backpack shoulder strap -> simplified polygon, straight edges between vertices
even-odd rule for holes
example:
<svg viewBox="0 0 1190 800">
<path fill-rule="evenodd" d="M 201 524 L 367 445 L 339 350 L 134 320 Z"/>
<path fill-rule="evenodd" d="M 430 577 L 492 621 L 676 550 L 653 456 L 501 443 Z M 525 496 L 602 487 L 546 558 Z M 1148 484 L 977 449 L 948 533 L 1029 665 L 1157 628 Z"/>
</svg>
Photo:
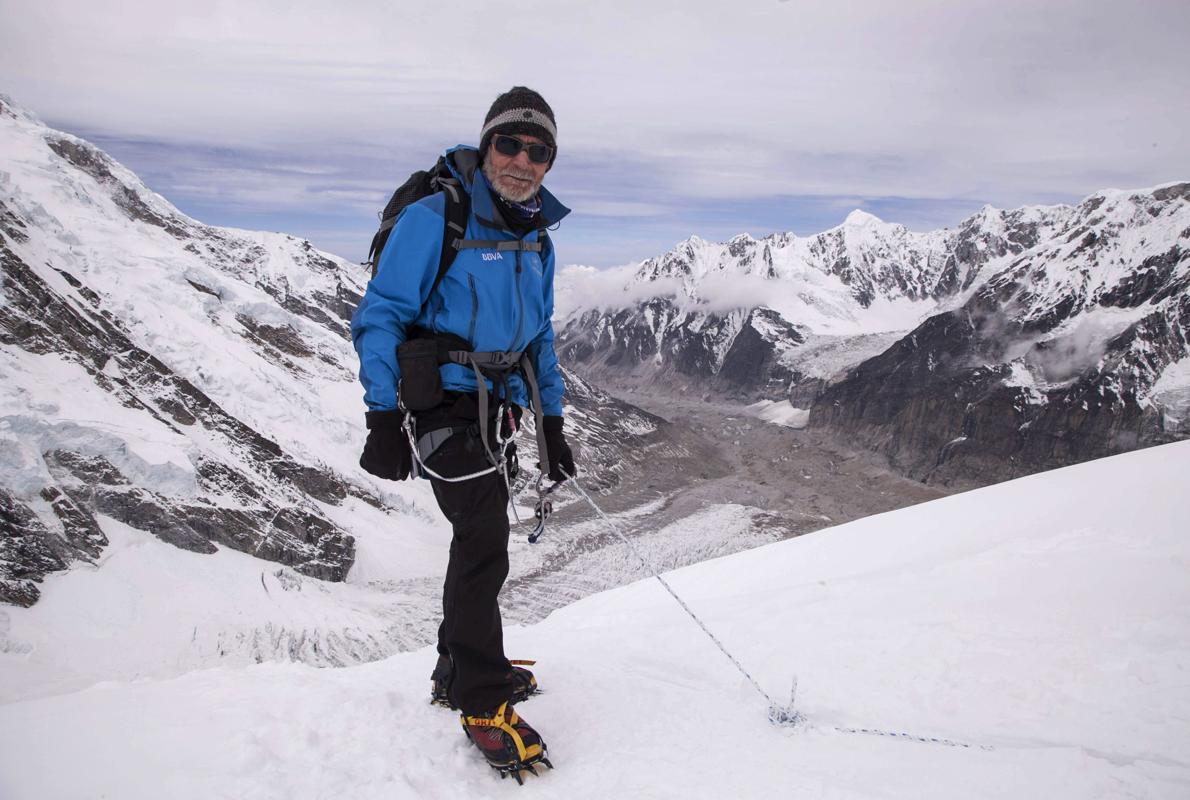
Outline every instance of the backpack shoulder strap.
<svg viewBox="0 0 1190 800">
<path fill-rule="evenodd" d="M 442 241 L 438 270 L 430 291 L 431 296 L 452 264 L 458 251 L 457 244 L 464 237 L 470 210 L 470 197 L 457 181 L 450 179 L 440 179 L 438 183 L 444 195 L 445 207 Z"/>
</svg>

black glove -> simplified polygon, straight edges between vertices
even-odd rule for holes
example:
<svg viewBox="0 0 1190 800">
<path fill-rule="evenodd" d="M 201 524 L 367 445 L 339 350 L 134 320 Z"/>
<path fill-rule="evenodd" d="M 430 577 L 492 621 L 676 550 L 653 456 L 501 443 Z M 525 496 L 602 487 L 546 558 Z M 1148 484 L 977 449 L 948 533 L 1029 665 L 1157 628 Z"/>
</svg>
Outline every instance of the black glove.
<svg viewBox="0 0 1190 800">
<path fill-rule="evenodd" d="M 563 418 L 559 416 L 544 416 L 543 425 L 548 457 L 548 477 L 555 482 L 560 482 L 577 475 L 572 452 L 563 433 Z"/>
<path fill-rule="evenodd" d="M 359 462 L 361 467 L 375 476 L 391 480 L 403 480 L 409 477 L 412 466 L 412 458 L 408 438 L 402 428 L 404 413 L 398 410 L 370 411 L 366 413 L 366 422 L 369 433 Z"/>
</svg>

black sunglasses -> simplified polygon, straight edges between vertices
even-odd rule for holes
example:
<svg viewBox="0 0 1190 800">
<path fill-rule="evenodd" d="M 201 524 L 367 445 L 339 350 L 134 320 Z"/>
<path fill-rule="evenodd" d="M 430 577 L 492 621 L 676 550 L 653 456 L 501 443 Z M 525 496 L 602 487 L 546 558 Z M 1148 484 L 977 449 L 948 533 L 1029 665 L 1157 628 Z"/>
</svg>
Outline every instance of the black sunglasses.
<svg viewBox="0 0 1190 800">
<path fill-rule="evenodd" d="M 506 135 L 495 135 L 493 141 L 496 151 L 505 156 L 514 157 L 524 149 L 527 154 L 529 161 L 538 164 L 544 164 L 550 161 L 555 150 L 548 145 L 539 143 L 526 143 L 514 137 Z"/>
</svg>

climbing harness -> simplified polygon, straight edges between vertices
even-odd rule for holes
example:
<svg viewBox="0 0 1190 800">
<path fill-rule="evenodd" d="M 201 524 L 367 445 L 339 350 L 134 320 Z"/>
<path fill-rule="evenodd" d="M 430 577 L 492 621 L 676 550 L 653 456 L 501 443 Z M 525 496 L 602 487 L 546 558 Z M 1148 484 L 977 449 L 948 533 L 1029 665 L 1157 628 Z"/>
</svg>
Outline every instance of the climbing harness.
<svg viewBox="0 0 1190 800">
<path fill-rule="evenodd" d="M 451 348 L 452 344 L 463 341 L 454 337 L 437 338 L 431 335 L 412 340 L 401 346 L 413 352 L 411 358 L 399 352 L 399 358 L 410 358 L 404 363 L 417 364 L 417 385 L 407 386 L 404 372 L 398 392 L 398 403 L 405 416 L 403 426 L 409 439 L 415 462 L 419 472 L 447 482 L 461 482 L 502 470 L 508 483 L 506 449 L 519 427 L 509 405 L 511 390 L 509 379 L 513 372 L 519 372 L 529 391 L 530 406 L 535 416 L 535 426 L 540 457 L 539 466 L 543 471 L 548 463 L 540 392 L 529 351 L 475 351 Z M 450 478 L 443 476 L 426 466 L 429 456 L 461 427 L 442 427 L 418 436 L 413 412 L 429 410 L 441 403 L 443 395 L 438 366 L 452 363 L 470 367 L 475 376 L 478 412 L 476 425 L 490 467 L 467 475 Z M 500 400 L 496 416 L 497 446 L 493 448 L 489 430 L 492 393 Z"/>
<path fill-rule="evenodd" d="M 421 385 L 410 387 L 412 396 L 418 399 L 411 410 L 406 399 L 405 377 L 398 391 L 398 405 L 406 413 L 402 425 L 409 442 L 414 462 L 413 477 L 424 475 L 450 483 L 459 483 L 499 472 L 505 484 L 515 520 L 519 524 L 521 520 L 513 498 L 512 479 L 518 470 L 514 449 L 510 445 L 520 427 L 508 399 L 511 395 L 510 376 L 515 372 L 520 374 L 529 394 L 529 403 L 535 418 L 535 431 L 539 456 L 538 468 L 542 476 L 548 471 L 548 456 L 540 391 L 529 351 L 475 351 L 451 348 L 460 339 L 423 336 L 408 348 L 412 355 L 406 355 L 421 380 Z M 470 367 L 476 377 L 478 420 L 474 424 L 489 466 L 481 470 L 456 477 L 445 477 L 426 464 L 432 454 L 456 433 L 473 427 L 444 426 L 419 435 L 415 414 L 409 411 L 427 410 L 442 402 L 442 395 L 438 366 L 450 363 Z M 557 484 L 543 489 L 540 475 L 537 484 L 538 500 L 533 511 L 537 523 L 528 541 L 535 543 L 541 536 L 552 507 L 548 497 Z M 489 431 L 492 394 L 499 399 L 496 415 L 494 447 Z"/>
</svg>

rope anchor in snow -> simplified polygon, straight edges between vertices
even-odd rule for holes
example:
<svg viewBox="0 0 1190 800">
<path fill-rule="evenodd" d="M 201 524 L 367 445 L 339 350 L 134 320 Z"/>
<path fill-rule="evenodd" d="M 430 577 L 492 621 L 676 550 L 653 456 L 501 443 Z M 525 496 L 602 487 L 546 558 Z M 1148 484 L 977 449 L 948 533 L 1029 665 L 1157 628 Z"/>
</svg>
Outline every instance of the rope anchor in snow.
<svg viewBox="0 0 1190 800">
<path fill-rule="evenodd" d="M 794 726 L 800 719 L 800 715 L 793 709 L 793 701 L 786 707 L 775 702 L 721 642 L 660 575 L 659 571 L 636 549 L 611 518 L 607 516 L 591 498 L 574 477 L 563 470 L 573 487 L 620 539 L 648 572 L 657 580 L 706 635 L 767 702 L 769 721 L 776 725 L 786 727 Z M 796 692 L 796 676 L 793 683 Z"/>
<path fill-rule="evenodd" d="M 808 721 L 796 708 L 797 676 L 793 676 L 789 704 L 782 705 L 773 700 L 768 694 L 702 621 L 676 593 L 653 566 L 632 544 L 612 519 L 599 508 L 574 477 L 564 472 L 573 487 L 626 546 L 629 550 L 664 588 L 764 699 L 767 703 L 769 722 L 778 727 L 798 728 Z M 973 745 L 969 743 L 936 737 L 928 737 L 907 733 L 868 728 L 849 728 L 837 726 L 833 729 L 840 733 L 884 736 L 922 743 L 964 748 L 978 747 L 983 750 L 994 750 L 991 745 Z M 561 484 L 550 486 L 551 491 Z"/>
</svg>

